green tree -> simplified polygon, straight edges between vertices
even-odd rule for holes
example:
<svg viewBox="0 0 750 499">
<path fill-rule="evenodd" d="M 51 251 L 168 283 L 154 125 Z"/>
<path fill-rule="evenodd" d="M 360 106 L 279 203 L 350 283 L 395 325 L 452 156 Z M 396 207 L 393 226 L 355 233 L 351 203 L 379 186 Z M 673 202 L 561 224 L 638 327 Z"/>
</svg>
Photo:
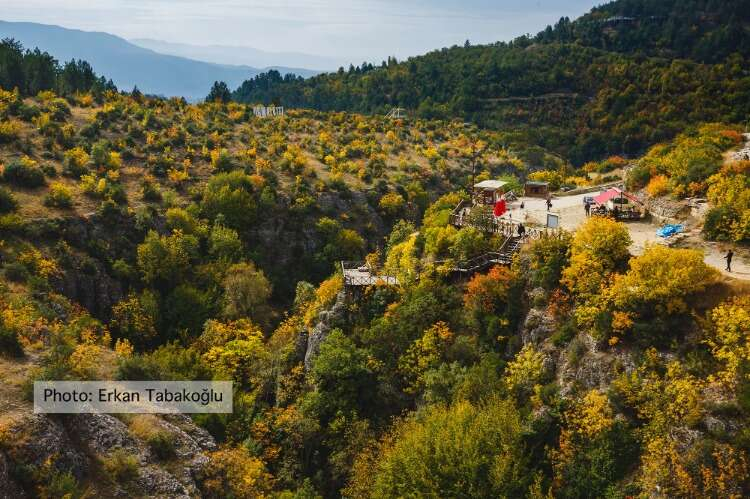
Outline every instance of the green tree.
<svg viewBox="0 0 750 499">
<path fill-rule="evenodd" d="M 167 236 L 159 236 L 154 230 L 148 233 L 143 243 L 137 247 L 137 261 L 143 280 L 147 284 L 165 288 L 176 284 L 184 278 L 189 271 L 190 265 L 198 255 L 198 241 L 193 235 L 186 235 L 178 230 Z"/>
<path fill-rule="evenodd" d="M 366 415 L 373 407 L 377 385 L 376 374 L 370 366 L 369 357 L 366 351 L 358 347 L 339 330 L 332 331 L 320 346 L 320 350 L 313 363 L 309 376 L 316 389 L 310 393 L 305 400 L 305 406 L 308 412 L 316 416 L 323 424 L 327 424 L 337 413 L 349 414 L 353 412 Z"/>
<path fill-rule="evenodd" d="M 356 471 L 366 476 L 353 476 L 353 483 L 367 483 L 369 490 L 358 492 L 370 497 L 463 497 L 470 498 L 522 497 L 534 478 L 529 471 L 522 441 L 522 422 L 520 416 L 511 403 L 493 398 L 488 402 L 475 406 L 467 402 L 460 402 L 449 407 L 434 406 L 397 424 L 379 450 L 377 459 L 372 466 L 355 467 Z"/>
<path fill-rule="evenodd" d="M 223 312 L 224 316 L 230 319 L 249 318 L 263 324 L 269 319 L 268 315 L 270 311 L 267 302 L 271 294 L 271 285 L 262 270 L 257 269 L 252 262 L 232 265 L 228 270 L 222 284 L 224 291 L 224 305 Z"/>
<path fill-rule="evenodd" d="M 209 103 L 215 102 L 222 103 L 228 103 L 231 99 L 231 93 L 226 83 L 222 81 L 215 81 L 205 101 Z"/>
</svg>

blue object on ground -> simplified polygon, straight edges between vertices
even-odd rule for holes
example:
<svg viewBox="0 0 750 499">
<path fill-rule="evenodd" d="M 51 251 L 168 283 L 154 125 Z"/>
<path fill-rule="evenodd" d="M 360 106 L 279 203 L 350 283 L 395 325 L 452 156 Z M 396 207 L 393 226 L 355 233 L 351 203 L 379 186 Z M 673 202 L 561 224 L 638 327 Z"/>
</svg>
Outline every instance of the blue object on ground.
<svg viewBox="0 0 750 499">
<path fill-rule="evenodd" d="M 659 237 L 663 237 L 665 238 L 669 237 L 673 235 L 684 231 L 684 226 L 680 224 L 667 224 L 656 231 L 656 233 Z"/>
</svg>

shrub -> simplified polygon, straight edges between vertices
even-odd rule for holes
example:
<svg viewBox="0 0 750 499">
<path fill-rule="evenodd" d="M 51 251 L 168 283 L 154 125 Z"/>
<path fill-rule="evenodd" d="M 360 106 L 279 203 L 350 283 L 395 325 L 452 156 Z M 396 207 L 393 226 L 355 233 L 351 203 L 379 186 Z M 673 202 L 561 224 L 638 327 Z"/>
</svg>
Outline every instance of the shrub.
<svg viewBox="0 0 750 499">
<path fill-rule="evenodd" d="M 17 202 L 11 191 L 0 186 L 0 214 L 10 213 L 16 210 L 18 206 Z"/>
<path fill-rule="evenodd" d="M 13 120 L 8 121 L 4 121 L 0 122 L 0 143 L 9 143 L 14 141 L 19 137 L 20 129 L 20 122 Z"/>
<path fill-rule="evenodd" d="M 253 262 L 236 264 L 230 267 L 222 284 L 224 288 L 224 314 L 229 318 L 251 317 L 258 322 L 267 312 L 265 304 L 271 293 L 271 285 L 262 270 L 257 270 Z"/>
<path fill-rule="evenodd" d="M 571 366 L 576 367 L 580 364 L 580 360 L 587 351 L 587 347 L 585 343 L 578 338 L 574 338 L 568 346 L 567 352 L 568 360 Z"/>
<path fill-rule="evenodd" d="M 647 164 L 638 164 L 627 173 L 626 184 L 627 189 L 633 191 L 638 190 L 646 186 L 649 182 L 651 178 L 651 173 Z"/>
<path fill-rule="evenodd" d="M 505 302 L 508 296 L 508 291 L 514 277 L 513 273 L 509 269 L 499 266 L 495 266 L 486 274 L 476 274 L 467 285 L 464 297 L 464 305 L 468 310 L 479 311 L 486 313 L 493 313 L 501 309 Z"/>
<path fill-rule="evenodd" d="M 713 309 L 709 314 L 711 325 L 710 334 L 706 342 L 709 346 L 713 355 L 722 365 L 722 369 L 716 377 L 727 386 L 735 388 L 746 382 L 747 376 L 743 373 L 744 367 L 750 358 L 750 306 L 750 297 L 744 295 L 725 302 Z"/>
<path fill-rule="evenodd" d="M 175 443 L 175 439 L 173 435 L 164 431 L 159 431 L 152 434 L 145 439 L 152 453 L 160 460 L 167 460 L 176 457 Z"/>
<path fill-rule="evenodd" d="M 143 415 L 135 416 L 130 425 L 131 432 L 146 442 L 151 452 L 160 460 L 167 460 L 172 458 L 176 455 L 174 435 L 165 430 L 161 429 L 157 418 L 151 415 Z"/>
<path fill-rule="evenodd" d="M 253 223 L 257 210 L 257 205 L 254 195 L 254 188 L 250 177 L 239 171 L 228 173 L 221 173 L 213 176 L 209 181 L 204 191 L 201 203 L 201 211 L 205 217 L 214 220 L 219 214 L 223 214 L 226 226 L 237 229 L 246 227 Z"/>
<path fill-rule="evenodd" d="M 4 355 L 14 357 L 22 357 L 24 354 L 23 349 L 16 332 L 6 326 L 0 318 L 0 355 Z"/>
<path fill-rule="evenodd" d="M 160 190 L 158 185 L 153 177 L 147 176 L 142 183 L 142 196 L 144 201 L 154 202 L 158 202 L 162 200 L 162 194 Z"/>
<path fill-rule="evenodd" d="M 208 466 L 204 467 L 199 478 L 204 497 L 211 498 L 221 498 L 230 497 L 241 498 L 268 497 L 272 490 L 273 478 L 267 471 L 263 461 L 253 456 L 244 448 L 225 448 L 210 454 L 210 462 Z"/>
<path fill-rule="evenodd" d="M 88 497 L 86 491 L 82 489 L 75 477 L 69 472 L 61 472 L 53 468 L 43 478 L 47 483 L 39 487 L 39 497 L 54 498 L 76 499 Z"/>
<path fill-rule="evenodd" d="M 123 484 L 130 482 L 138 476 L 139 464 L 137 458 L 121 448 L 112 452 L 110 456 L 104 459 L 102 463 L 105 471 L 112 480 L 118 483 Z"/>
<path fill-rule="evenodd" d="M 725 206 L 711 208 L 706 214 L 704 222 L 703 233 L 707 239 L 717 241 L 727 241 L 731 240 L 731 231 L 733 223 L 738 217 L 736 210 L 730 206 Z"/>
<path fill-rule="evenodd" d="M 391 217 L 395 216 L 402 212 L 405 206 L 405 200 L 399 193 L 387 193 L 379 200 L 379 207 L 382 212 Z"/>
<path fill-rule="evenodd" d="M 563 270 L 569 263 L 569 252 L 572 241 L 572 235 L 566 232 L 562 232 L 558 238 L 545 238 L 535 241 L 525 250 L 525 254 L 528 255 L 528 262 L 529 268 L 527 274 L 533 287 L 542 287 L 547 290 L 551 290 L 559 285 Z"/>
<path fill-rule="evenodd" d="M 155 231 L 149 231 L 143 243 L 138 246 L 137 253 L 138 266 L 142 273 L 144 281 L 149 284 L 175 284 L 190 272 L 190 264 L 197 254 L 199 247 L 198 239 L 191 235 L 185 235 L 178 231 L 169 236 L 159 236 Z"/>
<path fill-rule="evenodd" d="M 226 261 L 237 261 L 242 257 L 243 251 L 242 243 L 237 232 L 220 224 L 215 224 L 210 233 L 208 241 L 209 247 L 209 254 L 214 258 Z"/>
<path fill-rule="evenodd" d="M 52 117 L 55 121 L 64 121 L 66 117 L 71 115 L 71 111 L 70 108 L 65 100 L 61 98 L 56 98 L 50 103 L 49 107 Z"/>
<path fill-rule="evenodd" d="M 25 282 L 29 277 L 29 273 L 25 266 L 18 262 L 14 262 L 5 265 L 4 270 L 4 275 L 7 280 L 14 282 Z"/>
<path fill-rule="evenodd" d="M 662 175 L 658 175 L 651 178 L 647 186 L 646 185 L 646 190 L 650 196 L 655 197 L 661 196 L 667 194 L 669 191 L 668 180 L 666 176 Z"/>
<path fill-rule="evenodd" d="M 70 208 L 72 205 L 72 195 L 68 187 L 58 181 L 51 184 L 49 192 L 44 200 L 44 204 L 47 206 L 62 208 Z"/>
<path fill-rule="evenodd" d="M 528 176 L 528 180 L 536 181 L 549 182 L 551 190 L 558 190 L 563 182 L 562 175 L 557 171 L 543 170 L 541 171 L 532 172 Z"/>
<path fill-rule="evenodd" d="M 25 187 L 38 187 L 44 185 L 45 181 L 44 174 L 35 161 L 25 156 L 19 160 L 14 160 L 5 168 L 4 175 L 4 179 L 8 182 Z"/>
<path fill-rule="evenodd" d="M 414 497 L 523 497 L 533 477 L 528 471 L 522 452 L 521 418 L 511 403 L 494 400 L 475 407 L 465 401 L 448 407 L 438 406 L 428 408 L 418 417 L 412 417 L 398 423 L 379 448 L 370 450 L 374 455 L 362 454 L 355 464 L 352 478 L 344 495 L 351 497 L 403 497 L 405 490 Z"/>
<path fill-rule="evenodd" d="M 571 249 L 570 265 L 563 270 L 561 282 L 577 295 L 587 295 L 597 293 L 606 276 L 624 268 L 629 258 L 629 248 L 631 241 L 629 231 L 625 225 L 608 218 L 598 217 L 591 217 L 577 230 L 573 238 Z"/>
<path fill-rule="evenodd" d="M 451 256 L 458 260 L 465 260 L 476 256 L 486 251 L 489 245 L 481 231 L 473 227 L 464 227 L 457 232 L 453 241 L 453 245 L 450 250 Z"/>
<path fill-rule="evenodd" d="M 84 149 L 80 147 L 76 147 L 65 152 L 63 164 L 63 172 L 67 175 L 71 176 L 75 178 L 79 178 L 87 172 L 87 168 L 90 158 Z"/>
<path fill-rule="evenodd" d="M 235 167 L 234 160 L 231 154 L 225 149 L 211 151 L 210 157 L 211 155 L 211 164 L 214 169 L 219 172 L 228 172 L 232 171 Z"/>
<path fill-rule="evenodd" d="M 22 103 L 18 107 L 18 115 L 23 121 L 28 122 L 32 122 L 33 119 L 38 117 L 41 113 L 41 109 L 37 106 L 33 105 L 27 105 Z"/>
</svg>

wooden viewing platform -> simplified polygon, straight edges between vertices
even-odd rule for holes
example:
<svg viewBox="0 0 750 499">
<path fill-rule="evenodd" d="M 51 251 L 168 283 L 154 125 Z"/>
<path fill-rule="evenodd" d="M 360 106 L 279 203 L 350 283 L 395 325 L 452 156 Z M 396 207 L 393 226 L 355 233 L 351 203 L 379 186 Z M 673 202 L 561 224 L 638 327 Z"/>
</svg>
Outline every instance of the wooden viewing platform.
<svg viewBox="0 0 750 499">
<path fill-rule="evenodd" d="M 502 234 L 509 238 L 517 235 L 518 226 L 521 222 L 512 220 L 495 217 L 491 211 L 484 213 L 471 213 L 476 206 L 472 206 L 470 202 L 464 200 L 460 202 L 452 212 L 449 218 L 449 223 L 457 228 L 466 227 L 474 227 L 484 232 Z M 546 228 L 525 227 L 525 239 L 539 239 L 550 232 Z"/>
<path fill-rule="evenodd" d="M 392 276 L 384 276 L 373 274 L 371 269 L 366 265 L 356 262 L 348 262 L 342 261 L 341 266 L 345 286 L 356 287 L 372 286 L 377 284 L 398 285 L 399 283 L 397 278 Z"/>
</svg>

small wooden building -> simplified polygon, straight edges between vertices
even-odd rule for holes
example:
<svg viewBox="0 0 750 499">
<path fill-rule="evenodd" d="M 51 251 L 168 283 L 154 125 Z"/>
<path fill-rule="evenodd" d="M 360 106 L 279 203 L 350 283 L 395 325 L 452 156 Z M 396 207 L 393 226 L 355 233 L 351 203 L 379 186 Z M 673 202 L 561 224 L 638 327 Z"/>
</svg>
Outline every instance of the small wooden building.
<svg viewBox="0 0 750 499">
<path fill-rule="evenodd" d="M 474 203 L 480 205 L 494 205 L 505 193 L 505 187 L 508 182 L 497 180 L 485 180 L 474 185 L 473 193 Z"/>
<path fill-rule="evenodd" d="M 525 183 L 524 190 L 524 194 L 526 197 L 543 198 L 545 199 L 549 197 L 550 191 L 548 182 L 533 181 L 529 181 Z"/>
</svg>

